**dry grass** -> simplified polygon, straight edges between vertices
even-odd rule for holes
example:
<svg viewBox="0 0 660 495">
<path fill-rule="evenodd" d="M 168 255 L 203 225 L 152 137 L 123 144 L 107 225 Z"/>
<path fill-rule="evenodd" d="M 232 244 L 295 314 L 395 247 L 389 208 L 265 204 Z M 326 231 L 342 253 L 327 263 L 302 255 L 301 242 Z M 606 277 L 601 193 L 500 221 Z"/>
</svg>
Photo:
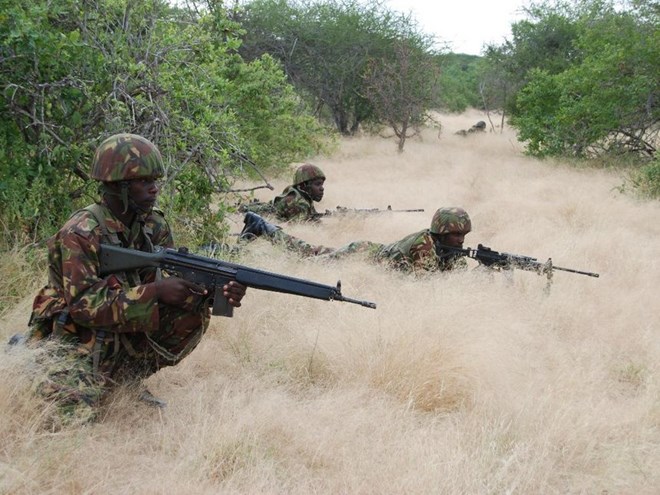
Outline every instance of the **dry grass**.
<svg viewBox="0 0 660 495">
<path fill-rule="evenodd" d="M 31 245 L 26 247 L 17 247 L 1 254 L 0 259 L 0 317 L 14 306 L 22 301 L 26 295 L 34 293 L 36 289 L 44 284 L 46 280 L 47 258 L 45 249 Z M 35 267 L 41 267 L 44 275 L 35 280 L 34 273 Z"/>
<path fill-rule="evenodd" d="M 244 263 L 330 284 L 341 278 L 345 295 L 378 301 L 377 311 L 251 290 L 233 320 L 216 318 L 200 347 L 178 367 L 162 371 L 148 380 L 151 391 L 170 402 L 166 411 L 156 411 L 134 401 L 129 393 L 118 393 L 98 424 L 52 432 L 43 426 L 48 412 L 30 393 L 34 355 L 16 350 L 0 359 L 0 493 L 23 494 L 191 493 L 350 494 L 430 493 L 439 494 L 541 493 L 574 494 L 656 494 L 660 483 L 660 306 L 657 285 L 660 280 L 660 204 L 633 200 L 615 192 L 621 178 L 611 171 L 575 170 L 558 163 L 540 162 L 522 156 L 511 132 L 463 138 L 452 134 L 484 118 L 476 113 L 444 118 L 441 140 L 431 130 L 423 141 L 410 141 L 399 156 L 394 143 L 368 137 L 344 141 L 338 154 L 314 161 L 329 175 L 323 206 L 425 208 L 427 212 L 325 219 L 321 226 L 290 226 L 291 232 L 311 241 L 336 246 L 357 238 L 388 242 L 426 227 L 437 206 L 462 205 L 470 212 L 475 227 L 465 243 L 473 247 L 480 242 L 500 250 L 544 258 L 551 256 L 557 265 L 600 272 L 600 280 L 557 271 L 550 295 L 543 294 L 544 278 L 518 271 L 511 278 L 474 271 L 414 279 L 353 259 L 330 263 L 302 261 L 261 241 L 250 244 Z M 0 324 L 3 339 L 25 324 L 30 298 L 16 302 Z"/>
</svg>

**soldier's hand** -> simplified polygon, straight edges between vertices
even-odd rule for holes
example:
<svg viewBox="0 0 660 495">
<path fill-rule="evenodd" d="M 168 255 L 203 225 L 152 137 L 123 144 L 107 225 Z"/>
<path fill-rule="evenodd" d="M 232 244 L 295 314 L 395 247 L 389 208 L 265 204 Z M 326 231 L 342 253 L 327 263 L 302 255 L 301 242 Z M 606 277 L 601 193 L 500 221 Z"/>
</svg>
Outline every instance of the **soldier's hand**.
<svg viewBox="0 0 660 495">
<path fill-rule="evenodd" d="M 178 277 L 167 277 L 156 282 L 156 294 L 159 301 L 172 306 L 183 307 L 189 304 L 194 296 L 204 296 L 209 292 L 201 286 Z"/>
<path fill-rule="evenodd" d="M 235 281 L 231 281 L 223 286 L 223 295 L 228 301 L 231 306 L 237 307 L 241 307 L 241 301 L 245 294 L 247 289 L 247 287 Z"/>
</svg>

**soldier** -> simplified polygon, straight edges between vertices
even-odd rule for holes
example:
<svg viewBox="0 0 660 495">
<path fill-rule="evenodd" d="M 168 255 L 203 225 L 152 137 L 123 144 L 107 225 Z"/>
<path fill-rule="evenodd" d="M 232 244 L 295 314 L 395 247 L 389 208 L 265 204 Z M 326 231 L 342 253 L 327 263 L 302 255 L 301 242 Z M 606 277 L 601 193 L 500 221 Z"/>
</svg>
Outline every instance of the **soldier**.
<svg viewBox="0 0 660 495">
<path fill-rule="evenodd" d="M 271 242 L 284 246 L 305 256 L 320 256 L 330 258 L 339 258 L 352 253 L 366 253 L 373 260 L 384 263 L 396 269 L 409 272 L 430 271 L 442 271 L 467 267 L 466 259 L 448 253 L 446 247 L 462 248 L 465 236 L 471 231 L 471 220 L 466 211 L 459 207 L 444 207 L 437 210 L 432 219 L 430 228 L 413 233 L 396 242 L 389 244 L 376 243 L 369 241 L 356 241 L 338 249 L 321 246 L 315 246 L 295 237 L 286 234 L 283 230 L 251 212 L 245 213 L 245 226 L 241 234 L 243 238 L 259 237 L 265 235 Z"/>
<path fill-rule="evenodd" d="M 485 132 L 486 130 L 486 125 L 485 121 L 478 121 L 475 125 L 471 126 L 471 128 L 467 130 L 461 130 L 455 133 L 455 134 L 463 136 L 467 136 L 469 134 Z"/>
<path fill-rule="evenodd" d="M 326 177 L 320 168 L 311 164 L 304 164 L 297 169 L 294 175 L 293 184 L 285 188 L 281 194 L 274 198 L 272 202 L 251 204 L 241 206 L 238 210 L 244 212 L 249 211 L 257 213 L 269 213 L 275 215 L 280 221 L 303 221 L 318 220 L 319 216 L 312 203 L 321 201 L 324 194 L 324 184 Z"/>
<path fill-rule="evenodd" d="M 35 296 L 27 341 L 47 339 L 57 344 L 47 378 L 38 386 L 41 394 L 55 401 L 65 416 L 93 420 L 100 401 L 112 385 L 123 382 L 138 383 L 161 368 L 177 364 L 196 347 L 208 326 L 210 314 L 204 288 L 180 278 L 163 276 L 154 269 L 117 273 L 103 277 L 99 275 L 99 245 L 106 244 L 152 252 L 156 246 L 173 247 L 174 243 L 171 230 L 161 211 L 154 206 L 160 189 L 157 181 L 164 173 L 162 158 L 156 146 L 143 137 L 130 134 L 118 134 L 107 139 L 96 149 L 90 176 L 100 182 L 101 201 L 75 212 L 60 230 L 48 240 L 49 262 L 48 284 Z M 246 288 L 234 281 L 222 288 L 231 305 L 239 308 Z M 156 405 L 164 405 L 144 390 L 140 397 Z"/>
<path fill-rule="evenodd" d="M 485 121 L 478 121 L 476 124 L 471 127 L 468 131 L 468 133 L 472 133 L 485 132 L 486 128 L 486 124 Z"/>
</svg>

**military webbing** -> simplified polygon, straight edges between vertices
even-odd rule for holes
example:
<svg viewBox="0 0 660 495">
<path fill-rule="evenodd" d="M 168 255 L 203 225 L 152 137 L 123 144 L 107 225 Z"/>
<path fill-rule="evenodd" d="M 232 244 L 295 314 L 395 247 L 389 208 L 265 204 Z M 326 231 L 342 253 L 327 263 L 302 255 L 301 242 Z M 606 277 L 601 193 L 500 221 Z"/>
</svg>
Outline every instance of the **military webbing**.
<svg viewBox="0 0 660 495">
<path fill-rule="evenodd" d="M 67 307 L 62 310 L 57 316 L 54 320 L 53 325 L 53 335 L 60 337 L 63 335 L 63 330 L 69 315 L 69 308 Z"/>
<path fill-rule="evenodd" d="M 121 244 L 117 235 L 110 233 L 105 221 L 101 205 L 96 203 L 83 209 L 92 214 L 100 227 L 103 241 L 114 245 Z M 95 340 L 92 352 L 92 357 L 93 365 L 92 369 L 94 373 L 98 373 L 102 353 L 105 342 L 105 337 L 108 329 L 98 329 L 94 332 Z M 113 353 L 111 357 L 116 356 L 119 350 L 120 339 L 118 332 L 113 332 L 114 339 Z"/>
<path fill-rule="evenodd" d="M 178 363 L 182 359 L 194 349 L 198 345 L 202 338 L 204 332 L 199 332 L 197 337 L 190 342 L 177 354 L 172 353 L 163 347 L 150 337 L 149 334 L 145 334 L 147 340 L 155 352 L 160 356 L 172 364 Z"/>
<path fill-rule="evenodd" d="M 197 346 L 202 337 L 201 333 L 195 341 L 191 341 L 180 353 L 173 354 L 153 340 L 149 334 L 145 333 L 145 338 L 155 353 L 171 363 L 176 363 Z M 101 229 L 103 239 L 107 239 L 109 244 L 118 245 L 123 244 L 117 235 L 109 232 L 102 213 L 102 205 L 96 203 L 86 208 L 95 218 Z M 123 236 L 127 245 L 131 246 L 135 244 L 140 234 L 149 253 L 154 251 L 153 243 L 146 231 L 146 225 L 141 215 L 136 221 L 139 229 L 131 228 L 128 236 Z M 109 329 L 101 329 L 96 331 L 96 339 L 93 350 L 93 371 L 97 373 L 104 344 L 104 338 Z M 117 355 L 120 343 L 131 357 L 138 357 L 138 354 L 125 335 L 118 332 L 112 332 L 114 336 L 114 349 L 111 358 Z M 137 272 L 126 272 L 130 285 L 135 286 L 142 284 Z M 156 275 L 157 280 L 161 278 L 161 273 L 159 268 Z"/>
</svg>

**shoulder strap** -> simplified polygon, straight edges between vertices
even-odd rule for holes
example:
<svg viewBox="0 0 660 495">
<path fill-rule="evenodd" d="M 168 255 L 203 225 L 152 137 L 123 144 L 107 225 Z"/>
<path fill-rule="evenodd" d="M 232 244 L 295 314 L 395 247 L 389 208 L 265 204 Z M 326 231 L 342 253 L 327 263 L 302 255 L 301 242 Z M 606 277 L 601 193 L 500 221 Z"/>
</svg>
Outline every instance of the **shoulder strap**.
<svg viewBox="0 0 660 495">
<path fill-rule="evenodd" d="M 88 212 L 94 217 L 101 230 L 102 238 L 102 243 L 121 246 L 121 241 L 116 233 L 109 231 L 105 219 L 104 209 L 102 205 L 98 203 L 95 203 L 82 209 Z"/>
</svg>

